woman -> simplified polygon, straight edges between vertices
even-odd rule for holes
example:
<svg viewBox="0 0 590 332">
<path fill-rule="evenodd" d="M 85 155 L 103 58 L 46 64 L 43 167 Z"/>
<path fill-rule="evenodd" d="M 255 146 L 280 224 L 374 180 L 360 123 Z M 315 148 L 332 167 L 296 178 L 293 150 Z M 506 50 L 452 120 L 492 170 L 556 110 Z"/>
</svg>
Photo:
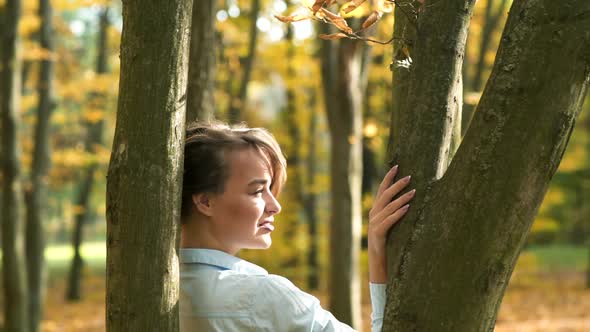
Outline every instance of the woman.
<svg viewBox="0 0 590 332">
<path fill-rule="evenodd" d="M 180 328 L 181 332 L 196 331 L 353 331 L 350 327 L 340 322 L 331 314 L 322 308 L 316 298 L 300 290 L 285 278 L 269 274 L 263 268 L 234 256 L 242 249 L 268 249 L 271 244 L 271 233 L 275 229 L 274 216 L 282 210 L 277 198 L 286 179 L 286 161 L 275 138 L 263 128 L 230 127 L 222 123 L 193 125 L 187 131 L 185 147 L 184 176 L 181 219 Z M 387 232 L 409 209 L 408 203 L 415 194 L 413 190 L 391 201 L 411 181 L 409 176 L 390 186 L 397 172 L 397 166 L 388 172 L 379 188 L 369 216 L 368 240 L 369 274 L 372 308 L 372 331 L 381 331 L 387 278 L 385 249 Z"/>
</svg>

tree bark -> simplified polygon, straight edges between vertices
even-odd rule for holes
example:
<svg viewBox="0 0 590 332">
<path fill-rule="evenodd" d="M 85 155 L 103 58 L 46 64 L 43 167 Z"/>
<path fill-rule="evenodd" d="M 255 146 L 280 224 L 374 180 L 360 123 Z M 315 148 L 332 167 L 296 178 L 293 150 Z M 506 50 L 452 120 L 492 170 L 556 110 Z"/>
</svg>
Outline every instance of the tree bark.
<svg viewBox="0 0 590 332">
<path fill-rule="evenodd" d="M 121 45 L 121 70 L 117 122 L 107 180 L 107 225 L 106 326 L 108 332 L 127 331 L 177 331 L 179 327 L 178 315 L 179 269 L 177 253 L 183 164 L 183 147 L 186 111 L 185 107 L 192 6 L 192 1 L 164 0 L 150 2 L 131 0 L 123 2 L 123 29 Z"/>
<path fill-rule="evenodd" d="M 450 121 L 445 118 L 426 118 L 443 113 L 449 104 L 431 96 L 444 95 L 448 80 L 460 66 L 447 66 L 463 56 L 462 42 L 472 5 L 471 1 L 449 1 L 443 6 L 431 5 L 419 16 L 414 65 L 410 72 L 409 90 L 404 105 L 413 105 L 413 110 L 405 109 L 403 113 L 411 113 L 413 121 L 401 121 L 403 143 L 392 148 L 394 158 L 401 166 L 402 174 L 413 174 L 413 187 L 419 187 L 410 211 L 391 234 L 388 251 L 390 277 L 384 325 L 384 331 L 492 331 L 503 295 L 517 258 L 550 181 L 559 164 L 590 82 L 590 3 L 584 0 L 570 0 L 558 3 L 539 0 L 515 0 L 512 5 L 494 66 L 471 125 L 445 174 L 444 152 L 448 146 L 442 135 L 432 139 L 413 132 L 413 127 L 430 134 L 433 127 L 440 128 Z M 428 89 L 427 82 L 438 84 L 438 90 Z"/>
<path fill-rule="evenodd" d="M 360 308 L 360 272 L 358 268 L 360 254 L 362 219 L 361 204 L 362 156 L 362 109 L 361 111 L 363 88 L 363 67 L 364 43 L 343 39 L 337 45 L 331 41 L 323 41 L 321 53 L 322 79 L 331 140 L 331 160 L 330 164 L 331 180 L 330 262 L 331 270 L 329 283 L 331 312 L 340 320 L 358 330 L 362 327 Z"/>
<path fill-rule="evenodd" d="M 241 111 L 243 111 L 247 96 L 247 90 L 256 53 L 257 38 L 258 30 L 256 25 L 259 11 L 260 11 L 260 0 L 252 0 L 252 4 L 250 14 L 250 37 L 248 45 L 248 53 L 243 62 L 243 72 L 242 79 L 238 93 L 237 98 L 230 93 L 230 100 L 228 112 L 228 118 L 230 123 L 236 123 L 242 120 Z"/>
<path fill-rule="evenodd" d="M 24 220 L 21 210 L 23 206 L 20 169 L 20 148 L 17 135 L 19 124 L 18 112 L 21 85 L 20 80 L 21 72 L 18 53 L 19 46 L 18 29 L 17 29 L 21 11 L 21 2 L 17 0 L 7 0 L 2 11 L 1 24 L 2 42 L 0 69 L 1 73 L 0 86 L 0 108 L 2 119 L 2 172 L 3 182 L 2 205 L 2 262 L 4 305 L 4 331 L 28 331 L 27 279 L 24 252 Z"/>
<path fill-rule="evenodd" d="M 80 249 L 83 239 L 83 230 L 84 226 L 88 221 L 90 214 L 90 198 L 94 181 L 94 175 L 99 166 L 93 162 L 88 168 L 84 177 L 81 182 L 75 205 L 80 207 L 81 212 L 75 216 L 74 231 L 72 237 L 72 245 L 74 254 L 71 262 L 68 283 L 68 287 L 66 293 L 66 299 L 70 301 L 76 301 L 82 298 L 81 288 L 82 276 L 82 271 L 84 264 Z M 108 73 L 107 49 L 107 31 L 109 24 L 109 8 L 105 7 L 101 12 L 99 16 L 99 32 L 98 36 L 96 72 L 99 75 Z M 90 122 L 86 122 L 87 134 L 85 145 L 85 149 L 88 153 L 92 153 L 95 145 L 102 143 L 104 120 L 100 120 L 94 123 Z M 105 96 L 97 95 L 98 99 Z"/>
<path fill-rule="evenodd" d="M 46 269 L 44 256 L 45 242 L 43 227 L 43 221 L 46 216 L 47 196 L 47 183 L 50 164 L 50 117 L 54 107 L 53 85 L 54 73 L 54 66 L 53 55 L 41 60 L 38 87 L 39 100 L 35 130 L 31 175 L 31 191 L 27 196 L 26 252 L 29 299 L 29 332 L 39 331 L 39 325 L 42 318 L 45 295 Z M 54 50 L 52 35 L 52 8 L 49 0 L 39 0 L 39 15 L 41 19 L 41 24 L 39 36 L 41 47 L 51 54 Z"/>
<path fill-rule="evenodd" d="M 214 94 L 215 70 L 215 47 L 216 43 L 215 30 L 215 0 L 202 0 L 195 3 L 192 13 L 192 26 L 187 95 L 187 124 L 197 120 L 206 120 L 212 118 L 215 112 L 213 92 Z"/>
</svg>

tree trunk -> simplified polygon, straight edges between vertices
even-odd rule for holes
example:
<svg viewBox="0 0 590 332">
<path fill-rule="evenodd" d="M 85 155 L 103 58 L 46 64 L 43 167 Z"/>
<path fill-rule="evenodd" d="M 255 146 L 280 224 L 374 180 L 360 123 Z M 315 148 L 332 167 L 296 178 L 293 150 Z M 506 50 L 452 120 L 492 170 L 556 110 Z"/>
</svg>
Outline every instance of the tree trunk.
<svg viewBox="0 0 590 332">
<path fill-rule="evenodd" d="M 213 117 L 215 112 L 213 95 L 214 91 L 215 73 L 215 47 L 216 43 L 215 32 L 215 0 L 202 0 L 195 3 L 192 13 L 192 26 L 187 95 L 187 124 L 197 120 L 205 120 Z"/>
<path fill-rule="evenodd" d="M 363 87 L 362 78 L 366 77 L 362 71 L 364 43 L 350 40 L 342 40 L 337 44 L 327 40 L 323 42 L 321 51 L 322 75 L 331 141 L 331 193 L 330 262 L 331 269 L 329 286 L 330 290 L 330 311 L 340 320 L 358 330 L 362 327 L 360 308 L 360 282 L 359 263 L 362 226 L 361 199 L 362 159 L 362 99 Z"/>
<path fill-rule="evenodd" d="M 486 64 L 485 57 L 491 45 L 492 34 L 494 33 L 502 16 L 508 5 L 508 0 L 501 0 L 499 7 L 493 14 L 493 8 L 497 1 L 495 0 L 487 0 L 485 12 L 485 19 L 480 39 L 479 55 L 475 73 L 471 88 L 472 91 L 481 91 L 484 85 L 483 74 L 484 70 L 488 68 Z"/>
<path fill-rule="evenodd" d="M 179 266 L 177 255 L 183 163 L 183 147 L 185 124 L 185 105 L 192 6 L 192 1 L 149 1 L 130 0 L 123 2 L 123 30 L 121 44 L 121 69 L 117 123 L 108 173 L 107 190 L 107 223 L 106 326 L 108 332 L 127 331 L 178 331 L 178 320 Z"/>
<path fill-rule="evenodd" d="M 45 295 L 46 269 L 44 256 L 45 242 L 43 227 L 43 221 L 46 217 L 48 172 L 50 165 L 50 118 L 54 105 L 53 89 L 54 69 L 53 55 L 41 61 L 38 88 L 39 101 L 37 113 L 37 120 L 35 128 L 34 147 L 31 174 L 31 190 L 27 202 L 26 249 L 28 283 L 29 297 L 29 332 L 39 331 L 39 325 L 42 318 Z M 39 36 L 41 47 L 50 53 L 54 51 L 52 36 L 52 8 L 49 0 L 39 0 L 39 15 L 41 19 L 41 24 Z"/>
<path fill-rule="evenodd" d="M 317 215 L 316 211 L 317 205 L 317 196 L 316 191 L 312 188 L 316 187 L 315 182 L 317 171 L 317 143 L 318 131 L 317 126 L 318 116 L 315 110 L 316 96 L 314 91 L 309 91 L 312 95 L 310 105 L 310 114 L 308 152 L 306 163 L 306 168 L 307 182 L 306 186 L 308 189 L 304 199 L 304 209 L 309 225 L 309 233 L 310 245 L 308 253 L 308 266 L 309 270 L 308 277 L 308 289 L 315 290 L 319 289 L 319 265 L 318 258 L 319 238 L 317 228 Z"/>
<path fill-rule="evenodd" d="M 418 31 L 414 51 L 415 60 L 410 70 L 408 95 L 402 105 L 412 105 L 412 109 L 402 108 L 405 120 L 401 122 L 403 141 L 392 148 L 394 160 L 401 165 L 402 174 L 413 174 L 413 184 L 418 190 L 409 213 L 390 235 L 388 252 L 390 278 L 384 325 L 384 330 L 399 331 L 492 331 L 503 295 L 517 258 L 549 182 L 559 164 L 590 81 L 590 22 L 588 18 L 590 3 L 585 0 L 570 0 L 558 3 L 539 0 L 514 0 L 493 69 L 472 122 L 451 164 L 445 173 L 447 142 L 434 128 L 444 128 L 451 121 L 445 117 L 445 110 L 450 108 L 445 96 L 449 81 L 460 68 L 464 37 L 473 1 L 458 0 L 426 8 L 418 17 Z M 430 134 L 420 135 L 418 131 Z"/>
<path fill-rule="evenodd" d="M 17 29 L 21 11 L 21 2 L 17 0 L 7 0 L 2 11 L 1 31 L 2 37 L 0 53 L 2 58 L 0 66 L 1 73 L 0 86 L 0 108 L 2 119 L 2 175 L 3 179 L 2 208 L 2 263 L 4 303 L 4 331 L 28 331 L 27 280 L 26 276 L 24 250 L 24 220 L 21 210 L 23 205 L 20 172 L 20 147 L 18 143 L 18 134 L 19 120 L 18 115 L 21 84 L 20 79 L 21 72 L 18 53 L 19 43 Z"/>
<path fill-rule="evenodd" d="M 259 11 L 260 11 L 260 0 L 252 0 L 252 4 L 250 14 L 250 37 L 248 47 L 248 53 L 243 62 L 243 72 L 242 79 L 238 93 L 237 98 L 230 93 L 230 100 L 228 114 L 229 123 L 236 123 L 242 120 L 240 114 L 243 110 L 246 102 L 248 85 L 250 81 L 252 68 L 256 53 L 257 38 L 258 30 L 256 25 Z"/>
<path fill-rule="evenodd" d="M 91 208 L 89 203 L 93 185 L 94 185 L 94 175 L 98 167 L 95 162 L 88 167 L 80 186 L 78 196 L 75 204 L 79 207 L 81 212 L 75 216 L 75 221 L 74 230 L 72 238 L 72 245 L 74 254 L 71 262 L 66 299 L 70 301 L 76 301 L 81 299 L 81 275 L 84 264 L 80 249 L 83 239 L 83 229 L 89 218 Z M 105 7 L 99 15 L 99 30 L 97 50 L 98 50 L 96 68 L 96 73 L 100 75 L 107 73 L 108 69 L 107 52 L 107 31 L 109 24 L 109 8 Z M 85 148 L 88 153 L 93 153 L 93 146 L 102 143 L 104 120 L 100 120 L 94 123 L 90 122 L 86 122 L 87 134 Z M 102 96 L 95 96 L 100 98 Z"/>
<path fill-rule="evenodd" d="M 287 102 L 286 107 L 282 115 L 287 128 L 290 143 L 286 146 L 287 164 L 289 165 L 288 186 L 293 195 L 294 200 L 291 202 L 299 208 L 302 206 L 305 197 L 304 184 L 304 179 L 302 173 L 302 157 L 300 149 L 301 137 L 301 133 L 298 124 L 298 111 L 296 105 L 296 97 L 295 90 L 292 84 L 287 83 L 286 88 L 286 96 Z M 285 38 L 286 48 L 285 60 L 286 64 L 287 80 L 293 79 L 297 74 L 294 64 L 295 50 L 293 43 L 294 28 L 289 24 Z M 293 223 L 284 229 L 283 240 L 289 243 L 295 243 L 297 235 L 297 223 Z M 297 259 L 299 255 L 295 254 L 291 259 L 285 260 L 280 266 L 286 269 L 297 266 Z"/>
</svg>

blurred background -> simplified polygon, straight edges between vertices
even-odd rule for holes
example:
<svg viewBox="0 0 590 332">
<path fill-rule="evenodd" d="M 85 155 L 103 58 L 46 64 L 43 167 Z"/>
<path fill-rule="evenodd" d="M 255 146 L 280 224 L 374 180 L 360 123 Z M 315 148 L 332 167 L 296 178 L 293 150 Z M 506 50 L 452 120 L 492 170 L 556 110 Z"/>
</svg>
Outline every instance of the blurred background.
<svg viewBox="0 0 590 332">
<path fill-rule="evenodd" d="M 50 118 L 48 139 L 50 162 L 46 213 L 42 220 L 46 245 L 45 254 L 48 269 L 42 331 L 105 331 L 105 207 L 106 175 L 115 124 L 119 70 L 119 51 L 122 23 L 121 5 L 118 1 L 52 0 L 52 50 L 45 48 L 40 39 L 39 0 L 24 0 L 20 21 L 22 86 L 19 112 L 22 177 L 25 200 L 31 188 L 31 173 L 35 146 L 34 133 L 39 103 L 40 62 L 51 59 L 55 66 L 52 80 L 55 105 Z M 265 251 L 243 251 L 241 256 L 291 280 L 299 287 L 316 295 L 325 303 L 328 299 L 329 151 L 329 138 L 322 88 L 319 52 L 321 27 L 318 22 L 302 21 L 288 25 L 277 20 L 273 15 L 291 15 L 314 1 L 252 0 L 218 0 L 215 11 L 215 78 L 214 83 L 215 117 L 227 121 L 233 109 L 239 109 L 241 118 L 250 125 L 268 127 L 288 153 L 297 147 L 297 157 L 315 163 L 313 174 L 306 167 L 302 172 L 310 181 L 304 186 L 297 186 L 292 173 L 281 199 L 284 211 L 278 216 L 272 249 Z M 500 310 L 496 331 L 590 331 L 590 103 L 587 99 L 558 171 L 553 179 L 514 271 Z M 389 128 L 392 46 L 371 44 L 368 60 L 368 77 L 363 99 L 364 134 L 363 151 L 363 215 L 367 216 L 375 189 L 386 169 L 384 159 Z M 472 20 L 463 72 L 465 112 L 470 112 L 477 103 L 489 75 L 511 0 L 478 0 Z M 375 28 L 374 39 L 385 41 L 391 39 L 393 22 L 392 7 L 382 4 L 384 15 Z M 370 306 L 366 286 L 363 296 L 364 321 L 368 325 Z M 362 275 L 366 281 L 366 254 L 362 254 Z M 295 117 L 289 120 L 285 114 L 287 108 L 295 109 Z M 292 127 L 298 128 L 298 141 L 293 140 Z M 364 15 L 361 8 L 352 15 Z"/>
</svg>

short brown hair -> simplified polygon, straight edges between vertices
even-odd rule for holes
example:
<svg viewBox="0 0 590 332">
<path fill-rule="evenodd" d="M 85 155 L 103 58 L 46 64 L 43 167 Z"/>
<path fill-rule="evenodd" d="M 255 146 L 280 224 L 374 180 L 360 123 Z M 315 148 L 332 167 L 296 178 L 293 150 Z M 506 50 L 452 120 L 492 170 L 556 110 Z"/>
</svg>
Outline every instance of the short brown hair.
<svg viewBox="0 0 590 332">
<path fill-rule="evenodd" d="M 264 128 L 249 128 L 244 124 L 230 126 L 217 120 L 208 122 L 197 122 L 187 126 L 184 153 L 184 163 L 181 218 L 182 222 L 191 214 L 193 202 L 191 197 L 195 194 L 208 192 L 213 193 L 224 193 L 225 184 L 229 176 L 229 166 L 226 158 L 228 152 L 249 148 L 253 148 L 266 155 L 270 161 L 271 181 L 270 188 L 274 195 L 278 196 L 286 179 L 286 160 L 275 138 Z"/>
</svg>

